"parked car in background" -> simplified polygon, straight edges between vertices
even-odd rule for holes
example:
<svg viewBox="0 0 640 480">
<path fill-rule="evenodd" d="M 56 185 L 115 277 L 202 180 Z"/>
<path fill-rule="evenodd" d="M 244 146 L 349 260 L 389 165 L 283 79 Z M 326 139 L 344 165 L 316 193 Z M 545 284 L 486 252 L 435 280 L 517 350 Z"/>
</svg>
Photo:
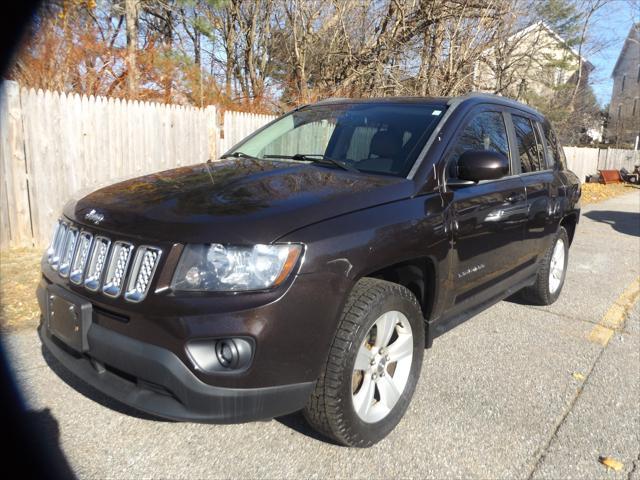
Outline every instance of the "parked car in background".
<svg viewBox="0 0 640 480">
<path fill-rule="evenodd" d="M 564 284 L 569 250 L 580 214 L 580 182 L 565 166 L 563 152 L 548 121 L 537 111 L 505 98 L 476 94 L 457 98 L 400 98 L 326 101 L 296 109 L 258 131 L 231 149 L 220 161 L 189 166 L 126 181 L 99 190 L 66 206 L 43 262 L 38 297 L 43 319 L 39 331 L 45 347 L 68 369 L 103 393 L 145 412 L 175 420 L 229 423 L 276 417 L 302 409 L 311 426 L 343 445 L 370 447 L 391 432 L 407 410 L 419 378 L 425 350 L 438 335 L 514 293 L 530 303 L 547 305 L 556 301 Z"/>
</svg>

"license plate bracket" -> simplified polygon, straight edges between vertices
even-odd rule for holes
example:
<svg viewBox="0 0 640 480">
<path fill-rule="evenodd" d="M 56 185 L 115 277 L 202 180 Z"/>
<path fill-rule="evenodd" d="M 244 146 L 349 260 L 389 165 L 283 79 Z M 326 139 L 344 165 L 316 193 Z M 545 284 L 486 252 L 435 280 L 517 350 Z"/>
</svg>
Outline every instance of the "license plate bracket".
<svg viewBox="0 0 640 480">
<path fill-rule="evenodd" d="M 55 285 L 50 285 L 47 290 L 47 308 L 46 314 L 47 326 L 51 334 L 73 349 L 82 353 L 88 350 L 87 334 L 92 320 L 92 307 L 91 303 L 81 297 Z"/>
</svg>

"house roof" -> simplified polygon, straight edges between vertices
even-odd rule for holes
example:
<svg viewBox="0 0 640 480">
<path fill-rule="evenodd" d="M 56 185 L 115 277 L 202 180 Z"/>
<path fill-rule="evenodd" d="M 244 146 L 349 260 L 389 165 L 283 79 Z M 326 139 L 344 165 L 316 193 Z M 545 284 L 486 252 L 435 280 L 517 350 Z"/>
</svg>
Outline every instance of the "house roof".
<svg viewBox="0 0 640 480">
<path fill-rule="evenodd" d="M 540 29 L 547 31 L 554 39 L 577 58 L 581 60 L 582 64 L 591 70 L 595 69 L 594 65 L 567 43 L 568 42 L 564 39 L 543 21 L 539 21 L 512 34 L 509 38 L 522 37 L 535 30 Z"/>
<path fill-rule="evenodd" d="M 634 42 L 640 42 L 640 21 L 631 27 L 618 57 L 611 76 L 614 77 L 623 57 L 626 53 L 630 45 Z"/>
</svg>

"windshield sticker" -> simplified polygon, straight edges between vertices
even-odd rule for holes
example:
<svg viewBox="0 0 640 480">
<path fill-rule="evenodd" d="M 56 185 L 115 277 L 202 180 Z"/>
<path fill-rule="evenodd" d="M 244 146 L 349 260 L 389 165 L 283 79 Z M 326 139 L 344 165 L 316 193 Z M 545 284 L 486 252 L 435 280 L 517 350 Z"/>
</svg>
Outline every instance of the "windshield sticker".
<svg viewBox="0 0 640 480">
<path fill-rule="evenodd" d="M 438 116 L 443 112 L 440 110 L 435 110 L 432 112 L 432 116 Z"/>
</svg>

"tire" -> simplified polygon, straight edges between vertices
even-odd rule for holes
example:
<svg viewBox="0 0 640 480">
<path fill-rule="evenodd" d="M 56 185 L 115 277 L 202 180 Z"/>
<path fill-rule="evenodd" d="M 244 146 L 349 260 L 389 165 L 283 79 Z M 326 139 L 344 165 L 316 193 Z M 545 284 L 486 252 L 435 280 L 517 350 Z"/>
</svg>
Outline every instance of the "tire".
<svg viewBox="0 0 640 480">
<path fill-rule="evenodd" d="M 355 285 L 346 302 L 336 334 L 327 359 L 304 411 L 304 416 L 312 427 L 342 445 L 356 447 L 368 447 L 380 441 L 392 431 L 402 418 L 412 398 L 420 373 L 424 352 L 424 322 L 421 309 L 414 295 L 405 287 L 386 281 L 370 278 L 363 278 Z M 387 343 L 388 347 L 379 351 L 385 337 L 389 339 Z M 355 367 L 365 366 L 366 370 L 359 370 Z"/>
<path fill-rule="evenodd" d="M 569 241 L 567 232 L 565 228 L 561 226 L 557 232 L 552 243 L 541 262 L 534 285 L 527 287 L 520 292 L 520 298 L 526 303 L 534 305 L 551 305 L 557 300 L 562 290 L 565 280 L 568 262 L 568 251 Z M 563 255 L 562 257 L 563 263 L 561 272 L 554 282 L 550 275 L 553 268 L 554 252 L 560 241 L 562 243 Z"/>
</svg>

